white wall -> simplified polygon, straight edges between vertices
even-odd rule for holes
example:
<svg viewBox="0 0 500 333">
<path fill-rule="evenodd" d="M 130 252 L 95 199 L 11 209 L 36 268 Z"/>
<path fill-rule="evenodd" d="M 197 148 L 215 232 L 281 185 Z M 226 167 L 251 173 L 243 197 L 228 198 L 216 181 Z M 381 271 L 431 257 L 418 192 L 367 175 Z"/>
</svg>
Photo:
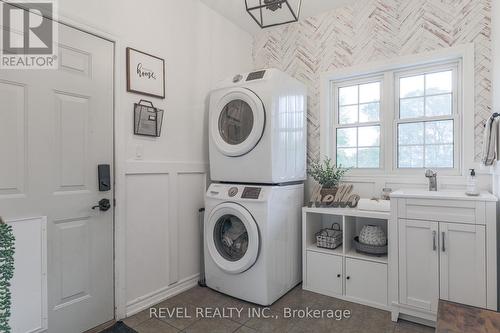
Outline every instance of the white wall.
<svg viewBox="0 0 500 333">
<path fill-rule="evenodd" d="M 208 158 L 206 125 L 207 97 L 210 88 L 215 82 L 237 73 L 250 70 L 252 66 L 251 52 L 252 37 L 197 0 L 59 0 L 60 16 L 116 36 L 121 43 L 117 51 L 121 60 L 117 67 L 118 89 L 125 89 L 125 47 L 129 46 L 163 58 L 166 62 L 166 99 L 164 100 L 118 91 L 116 104 L 117 150 L 117 226 L 118 262 L 126 252 L 125 265 L 119 265 L 117 292 L 118 317 L 136 312 L 195 282 L 198 271 L 199 248 L 197 211 L 203 204 Z M 133 104 L 143 97 L 165 111 L 161 138 L 155 139 L 132 136 Z M 142 159 L 136 159 L 136 150 L 143 151 Z"/>
</svg>

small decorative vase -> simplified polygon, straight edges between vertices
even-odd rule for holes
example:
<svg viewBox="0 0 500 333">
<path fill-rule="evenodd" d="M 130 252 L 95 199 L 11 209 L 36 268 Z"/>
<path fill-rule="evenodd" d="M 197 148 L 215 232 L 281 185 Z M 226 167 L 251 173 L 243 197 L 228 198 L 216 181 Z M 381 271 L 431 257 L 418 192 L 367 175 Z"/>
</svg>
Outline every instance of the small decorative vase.
<svg viewBox="0 0 500 333">
<path fill-rule="evenodd" d="M 385 233 L 381 226 L 369 225 L 365 225 L 361 230 L 359 237 L 359 242 L 366 245 L 377 246 L 385 246 L 387 243 L 387 238 Z"/>
<path fill-rule="evenodd" d="M 327 188 L 323 187 L 320 192 L 322 198 L 323 198 L 328 195 L 331 195 L 335 197 L 336 194 L 338 190 L 338 187 Z"/>
</svg>

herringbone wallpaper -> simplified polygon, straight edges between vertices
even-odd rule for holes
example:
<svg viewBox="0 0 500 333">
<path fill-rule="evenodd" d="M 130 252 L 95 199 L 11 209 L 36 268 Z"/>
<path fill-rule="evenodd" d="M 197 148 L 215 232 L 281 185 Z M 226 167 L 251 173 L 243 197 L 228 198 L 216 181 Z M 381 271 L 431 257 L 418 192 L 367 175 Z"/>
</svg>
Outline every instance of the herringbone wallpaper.
<svg viewBox="0 0 500 333">
<path fill-rule="evenodd" d="M 464 110 L 464 112 L 475 112 L 475 151 L 477 160 L 481 150 L 483 126 L 486 119 L 490 116 L 492 100 L 491 93 L 491 0 L 359 0 L 348 6 L 272 30 L 264 30 L 254 38 L 254 67 L 259 68 L 275 67 L 283 70 L 306 84 L 309 90 L 308 109 L 308 159 L 319 158 L 320 148 L 319 134 L 320 128 L 320 73 L 373 61 L 378 61 L 404 55 L 414 54 L 467 43 L 475 43 L 475 110 Z"/>
</svg>

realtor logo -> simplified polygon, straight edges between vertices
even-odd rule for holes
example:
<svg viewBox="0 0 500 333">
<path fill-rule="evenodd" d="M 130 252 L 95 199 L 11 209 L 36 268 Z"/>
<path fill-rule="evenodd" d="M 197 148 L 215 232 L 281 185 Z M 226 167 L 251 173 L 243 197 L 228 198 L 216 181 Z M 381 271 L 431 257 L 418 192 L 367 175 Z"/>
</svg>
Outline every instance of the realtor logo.
<svg viewBox="0 0 500 333">
<path fill-rule="evenodd" d="M 2 22 L 2 43 L 0 67 L 4 69 L 57 69 L 57 55 L 55 46 L 57 41 L 57 23 L 54 22 L 55 16 L 55 5 L 54 1 L 48 0 L 41 1 L 31 0 L 32 1 L 1 2 L 2 12 L 1 16 Z"/>
</svg>

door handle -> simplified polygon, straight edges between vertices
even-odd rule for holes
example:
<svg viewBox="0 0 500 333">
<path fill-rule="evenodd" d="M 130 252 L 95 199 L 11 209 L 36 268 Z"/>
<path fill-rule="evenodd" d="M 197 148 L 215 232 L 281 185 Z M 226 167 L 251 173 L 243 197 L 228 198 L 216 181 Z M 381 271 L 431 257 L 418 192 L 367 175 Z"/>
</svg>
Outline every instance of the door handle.
<svg viewBox="0 0 500 333">
<path fill-rule="evenodd" d="M 97 203 L 99 204 L 92 207 L 93 210 L 97 208 L 101 211 L 108 211 L 111 207 L 110 200 L 105 198 L 106 199 L 102 199 Z"/>
<path fill-rule="evenodd" d="M 433 251 L 436 251 L 437 250 L 436 235 L 436 231 L 434 231 L 432 232 L 433 236 Z"/>
<path fill-rule="evenodd" d="M 441 233 L 442 239 L 442 252 L 445 252 L 446 251 L 445 242 L 445 232 L 443 232 Z"/>
</svg>

